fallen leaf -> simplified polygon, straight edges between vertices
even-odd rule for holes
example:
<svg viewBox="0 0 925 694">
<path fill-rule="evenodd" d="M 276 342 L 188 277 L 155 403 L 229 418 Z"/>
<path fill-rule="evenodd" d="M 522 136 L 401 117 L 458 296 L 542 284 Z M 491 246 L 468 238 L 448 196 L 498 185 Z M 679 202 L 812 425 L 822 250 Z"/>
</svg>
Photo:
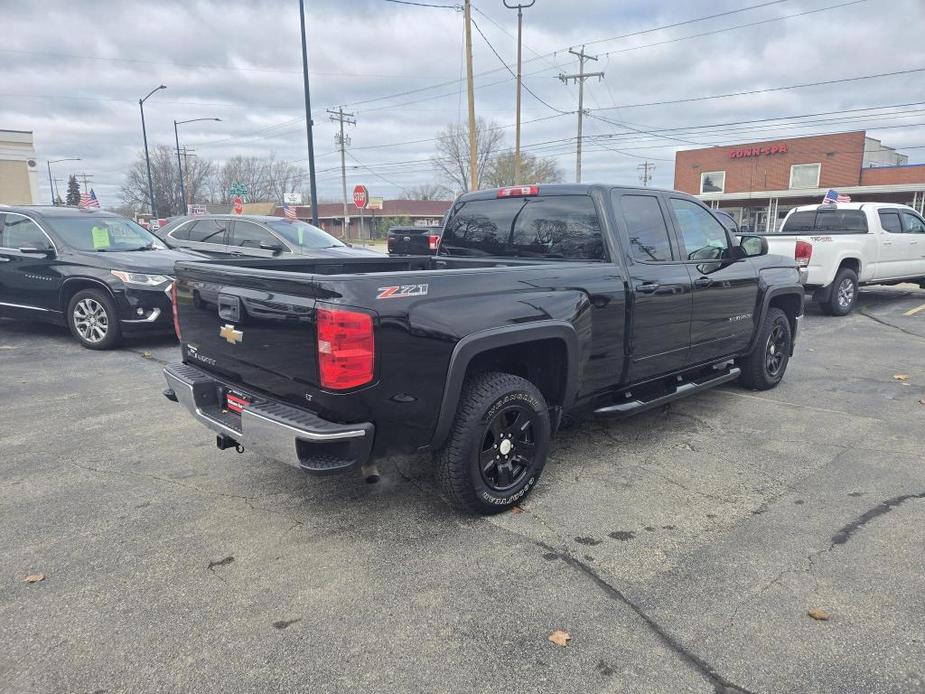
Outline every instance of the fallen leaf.
<svg viewBox="0 0 925 694">
<path fill-rule="evenodd" d="M 813 619 L 819 621 L 828 621 L 831 617 L 831 613 L 828 612 L 820 608 L 812 608 L 806 613 Z"/>
<path fill-rule="evenodd" d="M 519 514 L 523 513 L 523 509 L 520 506 L 516 505 L 512 507 L 511 508 L 511 513 L 514 514 Z"/>
<path fill-rule="evenodd" d="M 548 640 L 561 647 L 566 647 L 571 638 L 570 634 L 563 630 L 555 630 L 548 635 Z"/>
<path fill-rule="evenodd" d="M 919 402 L 920 404 L 925 405 L 925 399 L 920 399 Z"/>
<path fill-rule="evenodd" d="M 150 351 L 144 351 L 142 354 L 143 357 L 147 359 L 149 359 L 153 356 L 152 355 Z"/>
<path fill-rule="evenodd" d="M 46 578 L 44 574 L 39 573 L 37 574 L 30 575 L 23 578 L 23 582 L 28 583 L 34 583 L 42 581 Z"/>
<path fill-rule="evenodd" d="M 903 382 L 907 381 L 909 378 L 909 376 L 904 374 L 895 374 L 893 377 L 895 380 Z"/>
</svg>

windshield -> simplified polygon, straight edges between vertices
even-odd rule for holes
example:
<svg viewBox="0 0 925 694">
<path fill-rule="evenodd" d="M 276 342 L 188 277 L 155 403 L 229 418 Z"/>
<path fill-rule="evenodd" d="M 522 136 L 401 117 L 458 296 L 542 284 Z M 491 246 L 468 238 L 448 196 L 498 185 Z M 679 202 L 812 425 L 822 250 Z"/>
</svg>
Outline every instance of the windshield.
<svg viewBox="0 0 925 694">
<path fill-rule="evenodd" d="M 319 228 L 301 221 L 291 221 L 282 220 L 269 222 L 268 225 L 277 233 L 281 235 L 291 244 L 301 248 L 313 250 L 346 246 L 342 242 Z"/>
<path fill-rule="evenodd" d="M 100 217 L 84 215 L 69 217 L 55 217 L 49 220 L 54 229 L 68 245 L 78 250 L 100 252 L 155 250 L 163 250 L 167 247 L 152 234 L 131 220 L 117 217 Z"/>
</svg>

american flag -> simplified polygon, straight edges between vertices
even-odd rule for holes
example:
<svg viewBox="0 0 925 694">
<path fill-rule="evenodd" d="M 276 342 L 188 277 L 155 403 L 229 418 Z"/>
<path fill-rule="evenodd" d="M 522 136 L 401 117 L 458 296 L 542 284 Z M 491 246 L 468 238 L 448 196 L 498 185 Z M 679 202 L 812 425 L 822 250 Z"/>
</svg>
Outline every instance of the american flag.
<svg viewBox="0 0 925 694">
<path fill-rule="evenodd" d="M 285 218 L 294 222 L 297 218 L 296 211 L 295 207 L 286 203 L 283 208 Z"/>
<path fill-rule="evenodd" d="M 835 189 L 829 189 L 823 200 L 823 204 L 850 203 L 852 199 L 847 194 L 839 194 Z"/>
<path fill-rule="evenodd" d="M 80 199 L 78 206 L 81 209 L 95 208 L 99 209 L 100 205 L 94 191 L 92 189 L 88 192 L 82 193 Z"/>
</svg>

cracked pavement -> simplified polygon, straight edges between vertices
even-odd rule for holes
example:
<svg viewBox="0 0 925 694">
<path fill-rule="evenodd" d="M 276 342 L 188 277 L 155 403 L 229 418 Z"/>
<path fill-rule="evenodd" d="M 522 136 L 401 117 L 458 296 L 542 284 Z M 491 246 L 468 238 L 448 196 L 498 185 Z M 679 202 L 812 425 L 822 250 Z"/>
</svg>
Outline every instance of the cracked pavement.
<svg viewBox="0 0 925 694">
<path fill-rule="evenodd" d="M 826 317 L 810 306 L 786 380 L 774 391 L 757 394 L 730 385 L 622 422 L 588 421 L 558 436 L 541 482 L 519 512 L 483 519 L 455 514 L 436 493 L 426 456 L 382 461 L 382 483 L 368 487 L 358 476 L 313 478 L 253 455 L 215 450 L 212 435 L 162 396 L 161 363 L 177 358 L 176 344 L 169 338 L 130 342 L 122 352 L 83 351 L 58 328 L 0 320 L 0 567 L 0 692 L 172 692 L 176 691 L 435 692 L 906 692 L 925 691 L 925 599 L 922 594 L 925 482 L 925 314 L 902 315 L 925 300 L 925 290 L 899 287 L 864 290 L 858 312 L 844 319 Z M 572 634 L 564 649 L 546 639 L 557 628 Z M 828 622 L 807 617 L 812 607 L 832 613 Z M 47 575 L 39 584 L 21 581 L 34 572 Z"/>
</svg>

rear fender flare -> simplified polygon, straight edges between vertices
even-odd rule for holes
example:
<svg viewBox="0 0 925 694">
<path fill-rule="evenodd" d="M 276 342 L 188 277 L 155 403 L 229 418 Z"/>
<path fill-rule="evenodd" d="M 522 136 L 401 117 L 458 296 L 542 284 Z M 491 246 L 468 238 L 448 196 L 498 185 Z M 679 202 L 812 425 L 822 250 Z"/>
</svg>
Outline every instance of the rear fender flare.
<svg viewBox="0 0 925 694">
<path fill-rule="evenodd" d="M 543 321 L 531 324 L 505 326 L 470 334 L 458 342 L 450 358 L 446 382 L 435 429 L 429 448 L 437 450 L 445 443 L 453 423 L 469 365 L 475 357 L 484 352 L 492 349 L 541 340 L 558 339 L 564 343 L 566 351 L 566 372 L 562 404 L 563 409 L 567 410 L 575 401 L 578 389 L 579 357 L 580 353 L 578 336 L 572 324 L 562 321 Z"/>
<path fill-rule="evenodd" d="M 774 298 L 786 295 L 793 295 L 799 298 L 801 309 L 797 315 L 799 316 L 803 314 L 803 305 L 805 301 L 805 294 L 803 286 L 799 285 L 788 285 L 768 288 L 763 298 L 758 319 L 755 323 L 754 333 L 750 341 L 747 353 L 750 353 L 755 346 L 760 329 L 767 315 L 771 302 Z"/>
</svg>

